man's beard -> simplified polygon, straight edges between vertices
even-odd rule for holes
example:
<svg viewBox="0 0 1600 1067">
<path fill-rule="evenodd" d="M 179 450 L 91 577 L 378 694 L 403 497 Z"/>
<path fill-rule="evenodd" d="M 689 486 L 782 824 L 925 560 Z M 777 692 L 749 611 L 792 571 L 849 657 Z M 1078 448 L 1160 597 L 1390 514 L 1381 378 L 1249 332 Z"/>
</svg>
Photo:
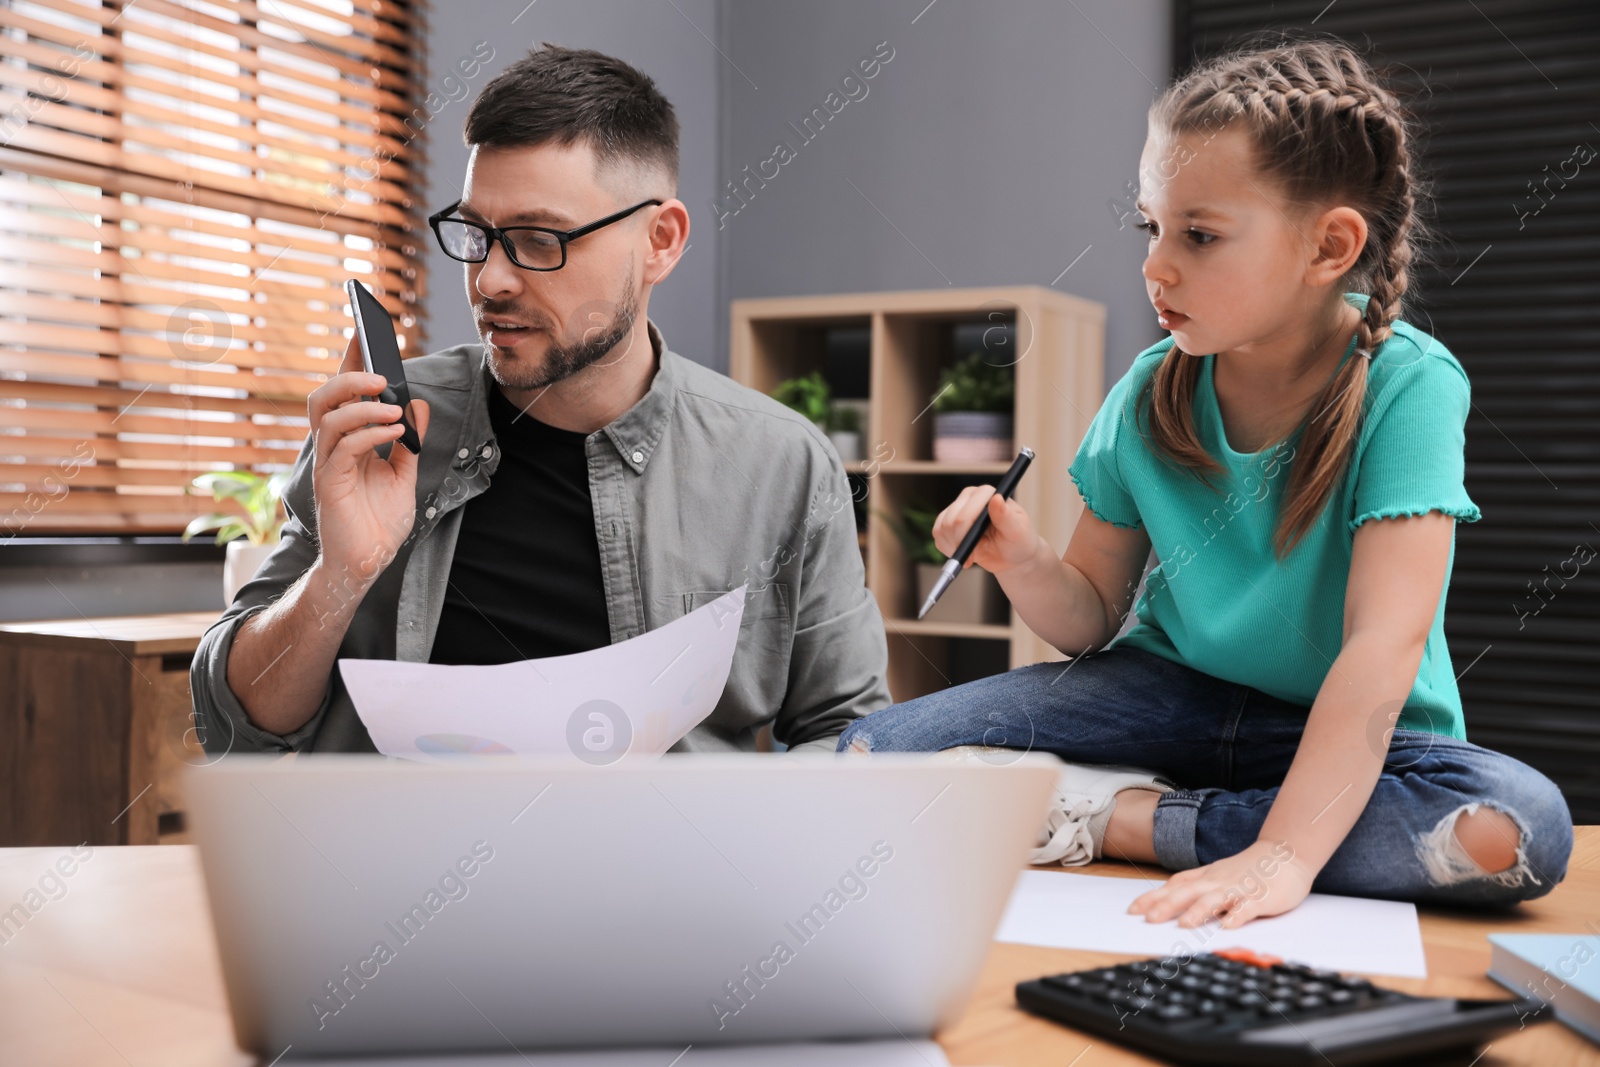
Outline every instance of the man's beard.
<svg viewBox="0 0 1600 1067">
<path fill-rule="evenodd" d="M 597 301 L 593 303 L 618 309 L 608 325 L 602 326 L 586 325 L 581 340 L 570 344 L 562 344 L 553 337 L 541 363 L 536 365 L 502 358 L 493 345 L 486 345 L 490 374 L 503 389 L 539 390 L 564 380 L 597 363 L 610 353 L 632 331 L 637 313 L 637 298 L 630 285 L 624 283 L 621 300 L 616 303 Z M 579 319 L 590 320 L 598 311 L 584 313 L 581 308 Z M 493 318 L 493 314 L 485 310 L 485 318 Z"/>
</svg>

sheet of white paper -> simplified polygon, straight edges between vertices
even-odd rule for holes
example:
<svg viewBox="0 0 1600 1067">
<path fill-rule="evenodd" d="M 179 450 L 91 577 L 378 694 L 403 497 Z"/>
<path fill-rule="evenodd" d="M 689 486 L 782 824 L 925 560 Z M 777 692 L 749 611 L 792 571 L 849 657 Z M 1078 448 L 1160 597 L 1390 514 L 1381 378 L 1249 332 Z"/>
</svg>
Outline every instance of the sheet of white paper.
<svg viewBox="0 0 1600 1067">
<path fill-rule="evenodd" d="M 747 587 L 743 585 L 679 619 L 626 641 L 577 654 L 492 665 L 448 665 L 363 659 L 339 659 L 340 672 L 354 705 L 380 753 L 425 761 L 448 761 L 476 755 L 571 755 L 594 764 L 611 763 L 625 755 L 660 754 L 679 740 L 712 711 L 723 692 L 732 663 Z"/>
<path fill-rule="evenodd" d="M 283 1060 L 301 1067 L 455 1067 L 464 1063 L 477 1067 L 699 1067 L 834 1067 L 840 1063 L 857 1067 L 950 1067 L 943 1050 L 933 1041 L 896 1039 L 877 1041 L 730 1046 L 694 1046 L 679 1048 L 476 1054 L 395 1058 L 342 1058 L 335 1060 Z"/>
<path fill-rule="evenodd" d="M 1021 876 L 996 934 L 995 940 L 1059 948 L 1156 955 L 1196 954 L 1231 947 L 1242 947 L 1319 968 L 1407 977 L 1427 977 L 1426 965 L 1415 905 L 1409 903 L 1313 893 L 1294 910 L 1276 917 L 1254 920 L 1237 929 L 1225 930 L 1213 922 L 1196 928 L 1179 928 L 1175 920 L 1155 925 L 1126 912 L 1127 905 L 1154 885 L 1150 880 L 1026 870 Z"/>
</svg>

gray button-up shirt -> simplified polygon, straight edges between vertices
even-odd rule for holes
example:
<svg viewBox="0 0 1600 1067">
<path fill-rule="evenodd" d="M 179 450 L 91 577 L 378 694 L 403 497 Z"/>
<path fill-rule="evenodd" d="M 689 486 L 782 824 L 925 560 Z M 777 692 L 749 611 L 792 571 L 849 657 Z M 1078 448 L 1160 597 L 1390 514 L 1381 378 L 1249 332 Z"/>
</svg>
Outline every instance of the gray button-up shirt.
<svg viewBox="0 0 1600 1067">
<path fill-rule="evenodd" d="M 715 711 L 677 746 L 676 750 L 753 750 L 758 729 L 770 722 L 778 742 L 827 750 L 851 720 L 887 705 L 886 640 L 880 612 L 865 587 L 850 490 L 838 455 L 815 426 L 781 404 L 669 350 L 653 324 L 648 325 L 659 365 L 648 392 L 630 410 L 586 439 L 590 487 L 612 643 L 668 623 L 744 583 L 749 587 L 731 673 Z M 410 537 L 360 602 L 340 647 L 339 657 L 427 662 L 439 622 L 464 504 L 486 489 L 501 457 L 488 414 L 488 390 L 494 387 L 481 345 L 468 343 L 405 362 L 411 394 L 430 403 L 430 427 L 419 465 L 415 521 Z M 318 553 L 312 477 L 313 445 L 308 436 L 284 495 L 288 516 L 280 544 L 200 643 L 190 674 L 197 725 L 207 751 L 375 751 L 335 667 L 316 714 L 300 729 L 280 737 L 252 724 L 226 681 L 228 651 L 241 623 L 276 600 L 311 567 Z M 296 670 L 292 650 L 271 669 Z M 529 530 L 527 551 L 538 551 L 538 530 Z"/>
</svg>

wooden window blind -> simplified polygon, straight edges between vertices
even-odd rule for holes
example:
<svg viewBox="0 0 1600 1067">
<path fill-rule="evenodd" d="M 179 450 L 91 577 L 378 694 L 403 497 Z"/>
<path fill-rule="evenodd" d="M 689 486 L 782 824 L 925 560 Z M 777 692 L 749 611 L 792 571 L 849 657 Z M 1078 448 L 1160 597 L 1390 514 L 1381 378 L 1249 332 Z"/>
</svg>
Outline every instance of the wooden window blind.
<svg viewBox="0 0 1600 1067">
<path fill-rule="evenodd" d="M 422 257 L 425 0 L 47 0 L 0 0 L 0 542 L 18 534 L 168 532 L 217 507 L 207 494 L 184 493 L 195 474 L 214 469 L 272 470 L 291 464 L 307 432 L 305 397 L 338 365 L 352 326 L 341 284 L 350 276 L 367 283 L 394 315 L 404 354 L 416 354 L 425 340 L 418 312 L 425 285 Z"/>
<path fill-rule="evenodd" d="M 1397 71 L 1425 126 L 1421 160 L 1435 180 L 1436 227 L 1442 238 L 1432 263 L 1414 274 L 1404 318 L 1435 336 L 1457 356 L 1471 380 L 1473 404 L 1466 428 L 1466 486 L 1484 518 L 1456 528 L 1456 554 L 1444 621 L 1471 742 L 1516 756 L 1558 782 L 1578 823 L 1600 821 L 1600 595 L 1600 319 L 1600 61 L 1600 6 L 1592 0 L 1409 0 L 1401 5 L 1388 0 L 1184 0 L 1176 5 L 1176 66 L 1179 71 L 1253 30 L 1287 28 L 1333 32 Z"/>
</svg>

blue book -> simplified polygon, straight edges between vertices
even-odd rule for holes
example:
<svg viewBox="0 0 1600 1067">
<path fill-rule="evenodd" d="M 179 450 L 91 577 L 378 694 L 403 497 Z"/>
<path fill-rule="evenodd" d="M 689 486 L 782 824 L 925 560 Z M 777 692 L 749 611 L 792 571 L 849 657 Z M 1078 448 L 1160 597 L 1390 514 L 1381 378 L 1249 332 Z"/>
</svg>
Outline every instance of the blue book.
<svg viewBox="0 0 1600 1067">
<path fill-rule="evenodd" d="M 1493 948 L 1489 977 L 1516 993 L 1539 998 L 1552 1008 L 1557 1019 L 1595 1043 L 1600 1044 L 1600 937 L 1574 934 L 1491 934 L 1488 938 Z"/>
</svg>

